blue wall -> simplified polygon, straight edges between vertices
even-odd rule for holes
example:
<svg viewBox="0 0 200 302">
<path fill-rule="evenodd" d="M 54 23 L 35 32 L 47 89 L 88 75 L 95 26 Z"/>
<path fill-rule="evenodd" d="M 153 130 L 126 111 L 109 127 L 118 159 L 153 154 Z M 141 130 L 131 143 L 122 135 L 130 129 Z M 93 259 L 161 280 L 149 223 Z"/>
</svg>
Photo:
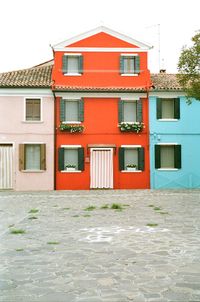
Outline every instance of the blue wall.
<svg viewBox="0 0 200 302">
<path fill-rule="evenodd" d="M 162 188 L 200 188 L 200 102 L 193 100 L 191 105 L 187 105 L 185 97 L 180 97 L 180 119 L 175 121 L 160 121 L 156 119 L 156 96 L 150 96 L 149 101 L 149 108 L 150 112 L 149 116 L 150 120 L 150 166 L 151 188 L 161 189 Z M 181 156 L 182 160 L 182 164 L 181 169 L 169 171 L 155 169 L 155 162 L 154 145 L 160 143 L 170 143 L 181 144 L 182 148 Z M 165 95 L 159 94 L 159 98 Z"/>
</svg>

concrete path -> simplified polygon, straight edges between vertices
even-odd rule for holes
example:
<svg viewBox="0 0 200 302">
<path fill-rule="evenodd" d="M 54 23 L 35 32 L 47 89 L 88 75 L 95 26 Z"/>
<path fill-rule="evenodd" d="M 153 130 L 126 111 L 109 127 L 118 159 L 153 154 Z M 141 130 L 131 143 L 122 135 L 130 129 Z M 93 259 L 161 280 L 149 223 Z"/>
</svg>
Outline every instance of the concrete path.
<svg viewBox="0 0 200 302">
<path fill-rule="evenodd" d="M 27 192 L 0 192 L 0 301 L 5 302 L 125 302 L 131 301 L 172 302 L 200 301 L 200 190 L 175 191 L 127 190 L 105 191 L 68 191 L 31 193 Z M 110 209 L 114 203 L 113 207 L 119 209 Z"/>
</svg>

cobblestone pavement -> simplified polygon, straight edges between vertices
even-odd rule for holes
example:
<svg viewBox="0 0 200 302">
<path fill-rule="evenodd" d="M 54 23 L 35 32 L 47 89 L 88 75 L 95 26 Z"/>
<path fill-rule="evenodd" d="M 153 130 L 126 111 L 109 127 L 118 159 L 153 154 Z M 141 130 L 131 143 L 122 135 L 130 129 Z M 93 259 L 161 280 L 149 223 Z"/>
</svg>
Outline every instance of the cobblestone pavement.
<svg viewBox="0 0 200 302">
<path fill-rule="evenodd" d="M 0 301 L 7 302 L 108 302 L 149 301 L 155 302 L 182 301 L 200 301 L 200 190 L 175 190 L 167 191 L 137 190 L 103 191 L 68 191 L 31 193 L 27 192 L 0 192 Z M 118 209 L 111 209 L 112 204 L 117 204 Z M 123 205 L 121 210 L 119 204 Z"/>
</svg>

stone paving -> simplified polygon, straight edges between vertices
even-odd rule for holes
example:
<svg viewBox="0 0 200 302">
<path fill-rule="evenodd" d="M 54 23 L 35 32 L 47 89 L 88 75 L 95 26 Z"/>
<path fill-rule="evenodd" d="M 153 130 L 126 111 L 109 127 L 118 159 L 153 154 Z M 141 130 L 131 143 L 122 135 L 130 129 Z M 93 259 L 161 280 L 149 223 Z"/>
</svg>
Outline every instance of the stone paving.
<svg viewBox="0 0 200 302">
<path fill-rule="evenodd" d="M 173 190 L 169 191 L 135 190 L 98 191 L 67 191 L 30 193 L 32 192 L 0 192 L 0 301 L 5 302 L 123 302 L 133 301 L 138 302 L 146 301 L 153 302 L 200 301 L 200 190 Z"/>
</svg>

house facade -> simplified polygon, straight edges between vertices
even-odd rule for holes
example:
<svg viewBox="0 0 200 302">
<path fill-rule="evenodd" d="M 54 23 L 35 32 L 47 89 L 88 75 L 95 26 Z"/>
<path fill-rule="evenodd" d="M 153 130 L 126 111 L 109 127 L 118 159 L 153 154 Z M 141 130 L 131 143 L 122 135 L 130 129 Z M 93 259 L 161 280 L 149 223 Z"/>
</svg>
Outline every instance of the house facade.
<svg viewBox="0 0 200 302">
<path fill-rule="evenodd" d="M 42 66 L 30 69 L 0 74 L 0 189 L 9 189 L 25 191 L 26 190 L 52 190 L 54 187 L 54 102 L 53 94 L 50 88 L 51 84 L 51 66 Z"/>
<path fill-rule="evenodd" d="M 100 27 L 87 33 L 53 46 L 54 56 L 54 65 L 52 73 L 53 84 L 52 88 L 55 95 L 55 104 L 56 128 L 55 132 L 56 148 L 56 189 L 60 190 L 69 189 L 80 189 L 113 188 L 117 189 L 150 188 L 149 155 L 149 142 L 148 93 L 151 82 L 150 73 L 147 67 L 147 53 L 149 46 L 104 27 Z"/>
<path fill-rule="evenodd" d="M 199 121 L 200 103 L 193 98 L 192 105 L 188 105 L 187 100 L 176 79 L 176 75 L 164 74 L 158 74 L 156 75 L 152 75 L 152 80 L 154 84 L 154 90 L 150 94 L 149 103 L 150 121 L 150 160 L 151 182 L 151 188 L 155 189 L 170 188 L 200 188 L 200 163 L 199 159 L 200 149 L 200 125 Z"/>
</svg>

